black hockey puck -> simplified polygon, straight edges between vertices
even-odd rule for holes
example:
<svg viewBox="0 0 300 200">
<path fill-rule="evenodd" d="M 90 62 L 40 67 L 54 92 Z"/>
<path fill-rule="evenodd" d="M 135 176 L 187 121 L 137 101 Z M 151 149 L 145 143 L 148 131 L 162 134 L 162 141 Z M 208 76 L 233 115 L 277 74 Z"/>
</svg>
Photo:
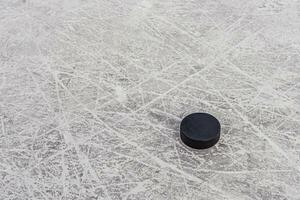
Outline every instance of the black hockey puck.
<svg viewBox="0 0 300 200">
<path fill-rule="evenodd" d="M 221 127 L 219 121 L 213 116 L 209 114 L 205 113 L 194 113 L 185 117 L 182 121 L 180 125 L 180 136 L 183 143 L 190 147 L 197 149 L 205 149 L 214 146 L 218 141 L 220 137 L 220 131 Z"/>
</svg>

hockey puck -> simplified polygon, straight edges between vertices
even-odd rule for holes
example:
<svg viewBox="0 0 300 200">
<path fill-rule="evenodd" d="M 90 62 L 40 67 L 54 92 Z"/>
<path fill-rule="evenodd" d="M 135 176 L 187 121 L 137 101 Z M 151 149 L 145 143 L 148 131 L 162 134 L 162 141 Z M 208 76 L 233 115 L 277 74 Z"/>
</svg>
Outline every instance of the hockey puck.
<svg viewBox="0 0 300 200">
<path fill-rule="evenodd" d="M 219 141 L 220 135 L 220 131 L 221 127 L 219 121 L 213 116 L 207 113 L 194 113 L 185 117 L 182 121 L 180 125 L 180 136 L 183 143 L 192 148 L 199 149 L 204 149 L 209 148 L 213 146 Z"/>
</svg>

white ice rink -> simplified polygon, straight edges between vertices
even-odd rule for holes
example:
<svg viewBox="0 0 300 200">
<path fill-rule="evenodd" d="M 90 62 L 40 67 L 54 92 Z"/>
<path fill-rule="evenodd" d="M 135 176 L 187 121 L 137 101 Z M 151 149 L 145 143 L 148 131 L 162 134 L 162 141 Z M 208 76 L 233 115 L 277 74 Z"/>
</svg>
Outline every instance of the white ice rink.
<svg viewBox="0 0 300 200">
<path fill-rule="evenodd" d="M 300 1 L 286 0 L 90 0 L 0 0 L 0 200 L 7 200 L 215 200 L 250 200 L 254 199 L 275 200 L 300 200 Z M 222 124 L 221 139 L 217 145 L 207 150 L 193 150 L 182 144 L 179 138 L 179 125 L 182 118 L 191 112 L 208 112 L 217 117 Z"/>
</svg>

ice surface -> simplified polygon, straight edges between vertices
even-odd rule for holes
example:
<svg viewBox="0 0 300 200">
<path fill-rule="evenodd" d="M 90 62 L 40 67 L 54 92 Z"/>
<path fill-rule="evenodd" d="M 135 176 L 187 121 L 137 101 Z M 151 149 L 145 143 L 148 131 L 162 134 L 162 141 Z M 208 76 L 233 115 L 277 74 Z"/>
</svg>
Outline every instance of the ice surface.
<svg viewBox="0 0 300 200">
<path fill-rule="evenodd" d="M 300 1 L 276 0 L 200 0 L 191 1 L 181 0 L 48 0 L 0 0 L 0 199 L 12 199 L 17 200 L 34 199 L 73 200 L 77 199 L 134 200 L 153 200 L 256 199 L 300 200 Z M 217 145 L 210 149 L 198 151 L 186 147 L 179 140 L 179 125 L 182 118 L 192 112 L 207 112 L 217 117 L 222 125 L 221 139 Z"/>
</svg>

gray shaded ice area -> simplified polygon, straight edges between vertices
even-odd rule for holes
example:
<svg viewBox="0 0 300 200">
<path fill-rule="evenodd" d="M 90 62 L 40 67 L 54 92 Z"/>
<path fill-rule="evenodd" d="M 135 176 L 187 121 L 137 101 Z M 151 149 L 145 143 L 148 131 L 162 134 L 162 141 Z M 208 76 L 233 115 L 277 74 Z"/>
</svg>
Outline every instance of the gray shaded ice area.
<svg viewBox="0 0 300 200">
<path fill-rule="evenodd" d="M 0 0 L 0 200 L 7 200 L 97 200 L 236 200 L 245 199 L 300 200 L 300 2 L 291 0 L 190 0 L 48 0 Z M 182 118 L 191 112 L 207 112 L 217 117 L 222 125 L 221 139 L 217 145 L 207 150 L 193 150 L 182 144 L 179 138 L 179 125 Z"/>
</svg>

